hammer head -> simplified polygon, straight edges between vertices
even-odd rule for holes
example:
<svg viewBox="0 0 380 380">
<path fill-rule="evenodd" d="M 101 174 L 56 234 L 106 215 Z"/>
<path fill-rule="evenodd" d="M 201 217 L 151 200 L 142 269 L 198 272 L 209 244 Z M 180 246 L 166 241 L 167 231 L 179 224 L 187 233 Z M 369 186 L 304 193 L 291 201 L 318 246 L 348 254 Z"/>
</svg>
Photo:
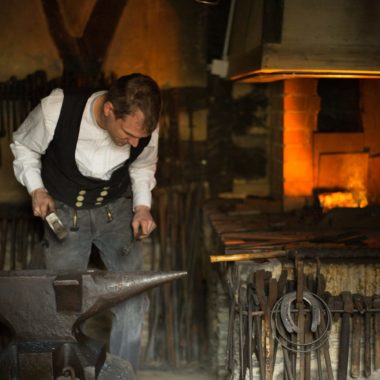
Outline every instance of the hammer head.
<svg viewBox="0 0 380 380">
<path fill-rule="evenodd" d="M 51 229 L 60 240 L 62 240 L 67 237 L 68 232 L 66 228 L 58 217 L 56 213 L 55 212 L 51 212 L 46 216 L 46 220 L 48 224 Z"/>
</svg>

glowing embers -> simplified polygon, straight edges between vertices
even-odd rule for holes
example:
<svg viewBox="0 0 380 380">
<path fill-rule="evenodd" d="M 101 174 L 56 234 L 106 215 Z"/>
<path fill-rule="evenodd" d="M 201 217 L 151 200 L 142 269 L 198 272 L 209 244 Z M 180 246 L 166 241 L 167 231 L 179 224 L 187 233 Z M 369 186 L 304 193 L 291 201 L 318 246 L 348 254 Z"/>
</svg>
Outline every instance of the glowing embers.
<svg viewBox="0 0 380 380">
<path fill-rule="evenodd" d="M 368 206 L 367 193 L 366 189 L 362 182 L 353 176 L 348 183 L 347 190 L 342 191 L 330 192 L 325 192 L 318 195 L 319 202 L 324 212 L 326 212 L 332 209 L 337 207 L 346 208 L 362 208 Z"/>
<path fill-rule="evenodd" d="M 362 208 L 367 206 L 368 202 L 366 197 L 361 195 L 357 197 L 354 193 L 348 191 L 342 192 L 323 193 L 318 196 L 320 204 L 325 212 L 337 207 L 352 208 Z"/>
</svg>

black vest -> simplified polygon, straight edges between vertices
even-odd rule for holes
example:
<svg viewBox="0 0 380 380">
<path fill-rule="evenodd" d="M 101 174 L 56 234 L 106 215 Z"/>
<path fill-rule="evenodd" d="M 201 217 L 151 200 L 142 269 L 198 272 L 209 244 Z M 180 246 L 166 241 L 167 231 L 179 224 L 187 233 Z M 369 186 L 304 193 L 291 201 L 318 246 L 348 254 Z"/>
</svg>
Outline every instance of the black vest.
<svg viewBox="0 0 380 380">
<path fill-rule="evenodd" d="M 44 184 L 50 195 L 55 199 L 61 201 L 70 206 L 76 208 L 93 208 L 101 206 L 120 197 L 125 195 L 130 188 L 129 166 L 138 156 L 150 141 L 150 136 L 140 139 L 137 148 L 131 146 L 129 159 L 123 165 L 113 172 L 110 180 L 104 180 L 83 176 L 76 165 L 75 154 L 82 116 L 87 100 L 91 94 L 75 93 L 65 93 L 62 107 L 53 138 L 42 158 L 42 168 L 41 173 Z"/>
</svg>

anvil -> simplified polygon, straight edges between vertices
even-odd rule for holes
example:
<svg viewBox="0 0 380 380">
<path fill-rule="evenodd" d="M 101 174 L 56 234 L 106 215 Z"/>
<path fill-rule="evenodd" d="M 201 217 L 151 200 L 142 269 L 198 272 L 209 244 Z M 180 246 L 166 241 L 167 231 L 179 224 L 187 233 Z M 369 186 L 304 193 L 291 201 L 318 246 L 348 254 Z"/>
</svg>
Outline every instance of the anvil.
<svg viewBox="0 0 380 380">
<path fill-rule="evenodd" d="M 70 368 L 80 380 L 86 380 L 84 368 L 95 367 L 95 377 L 97 378 L 105 359 L 105 346 L 85 335 L 81 328 L 85 320 L 134 296 L 159 285 L 185 276 L 187 272 L 129 272 L 90 271 L 74 273 L 54 272 L 42 270 L 29 270 L 25 271 L 0 271 L 0 378 L 6 380 L 52 380 L 61 376 L 66 368 Z"/>
</svg>

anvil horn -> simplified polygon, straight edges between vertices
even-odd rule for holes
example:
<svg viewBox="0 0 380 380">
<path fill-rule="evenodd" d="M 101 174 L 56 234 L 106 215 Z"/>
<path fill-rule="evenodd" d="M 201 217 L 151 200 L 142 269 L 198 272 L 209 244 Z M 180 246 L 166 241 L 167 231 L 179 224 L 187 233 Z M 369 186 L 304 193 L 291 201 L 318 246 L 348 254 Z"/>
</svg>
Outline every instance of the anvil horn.
<svg viewBox="0 0 380 380">
<path fill-rule="evenodd" d="M 79 318 L 82 321 L 119 303 L 136 295 L 168 282 L 173 281 L 186 276 L 188 272 L 131 272 L 127 273 L 121 272 L 108 272 L 98 271 L 91 274 L 93 282 L 87 287 L 85 282 L 83 283 L 84 293 L 88 296 L 83 298 L 82 312 Z"/>
</svg>

